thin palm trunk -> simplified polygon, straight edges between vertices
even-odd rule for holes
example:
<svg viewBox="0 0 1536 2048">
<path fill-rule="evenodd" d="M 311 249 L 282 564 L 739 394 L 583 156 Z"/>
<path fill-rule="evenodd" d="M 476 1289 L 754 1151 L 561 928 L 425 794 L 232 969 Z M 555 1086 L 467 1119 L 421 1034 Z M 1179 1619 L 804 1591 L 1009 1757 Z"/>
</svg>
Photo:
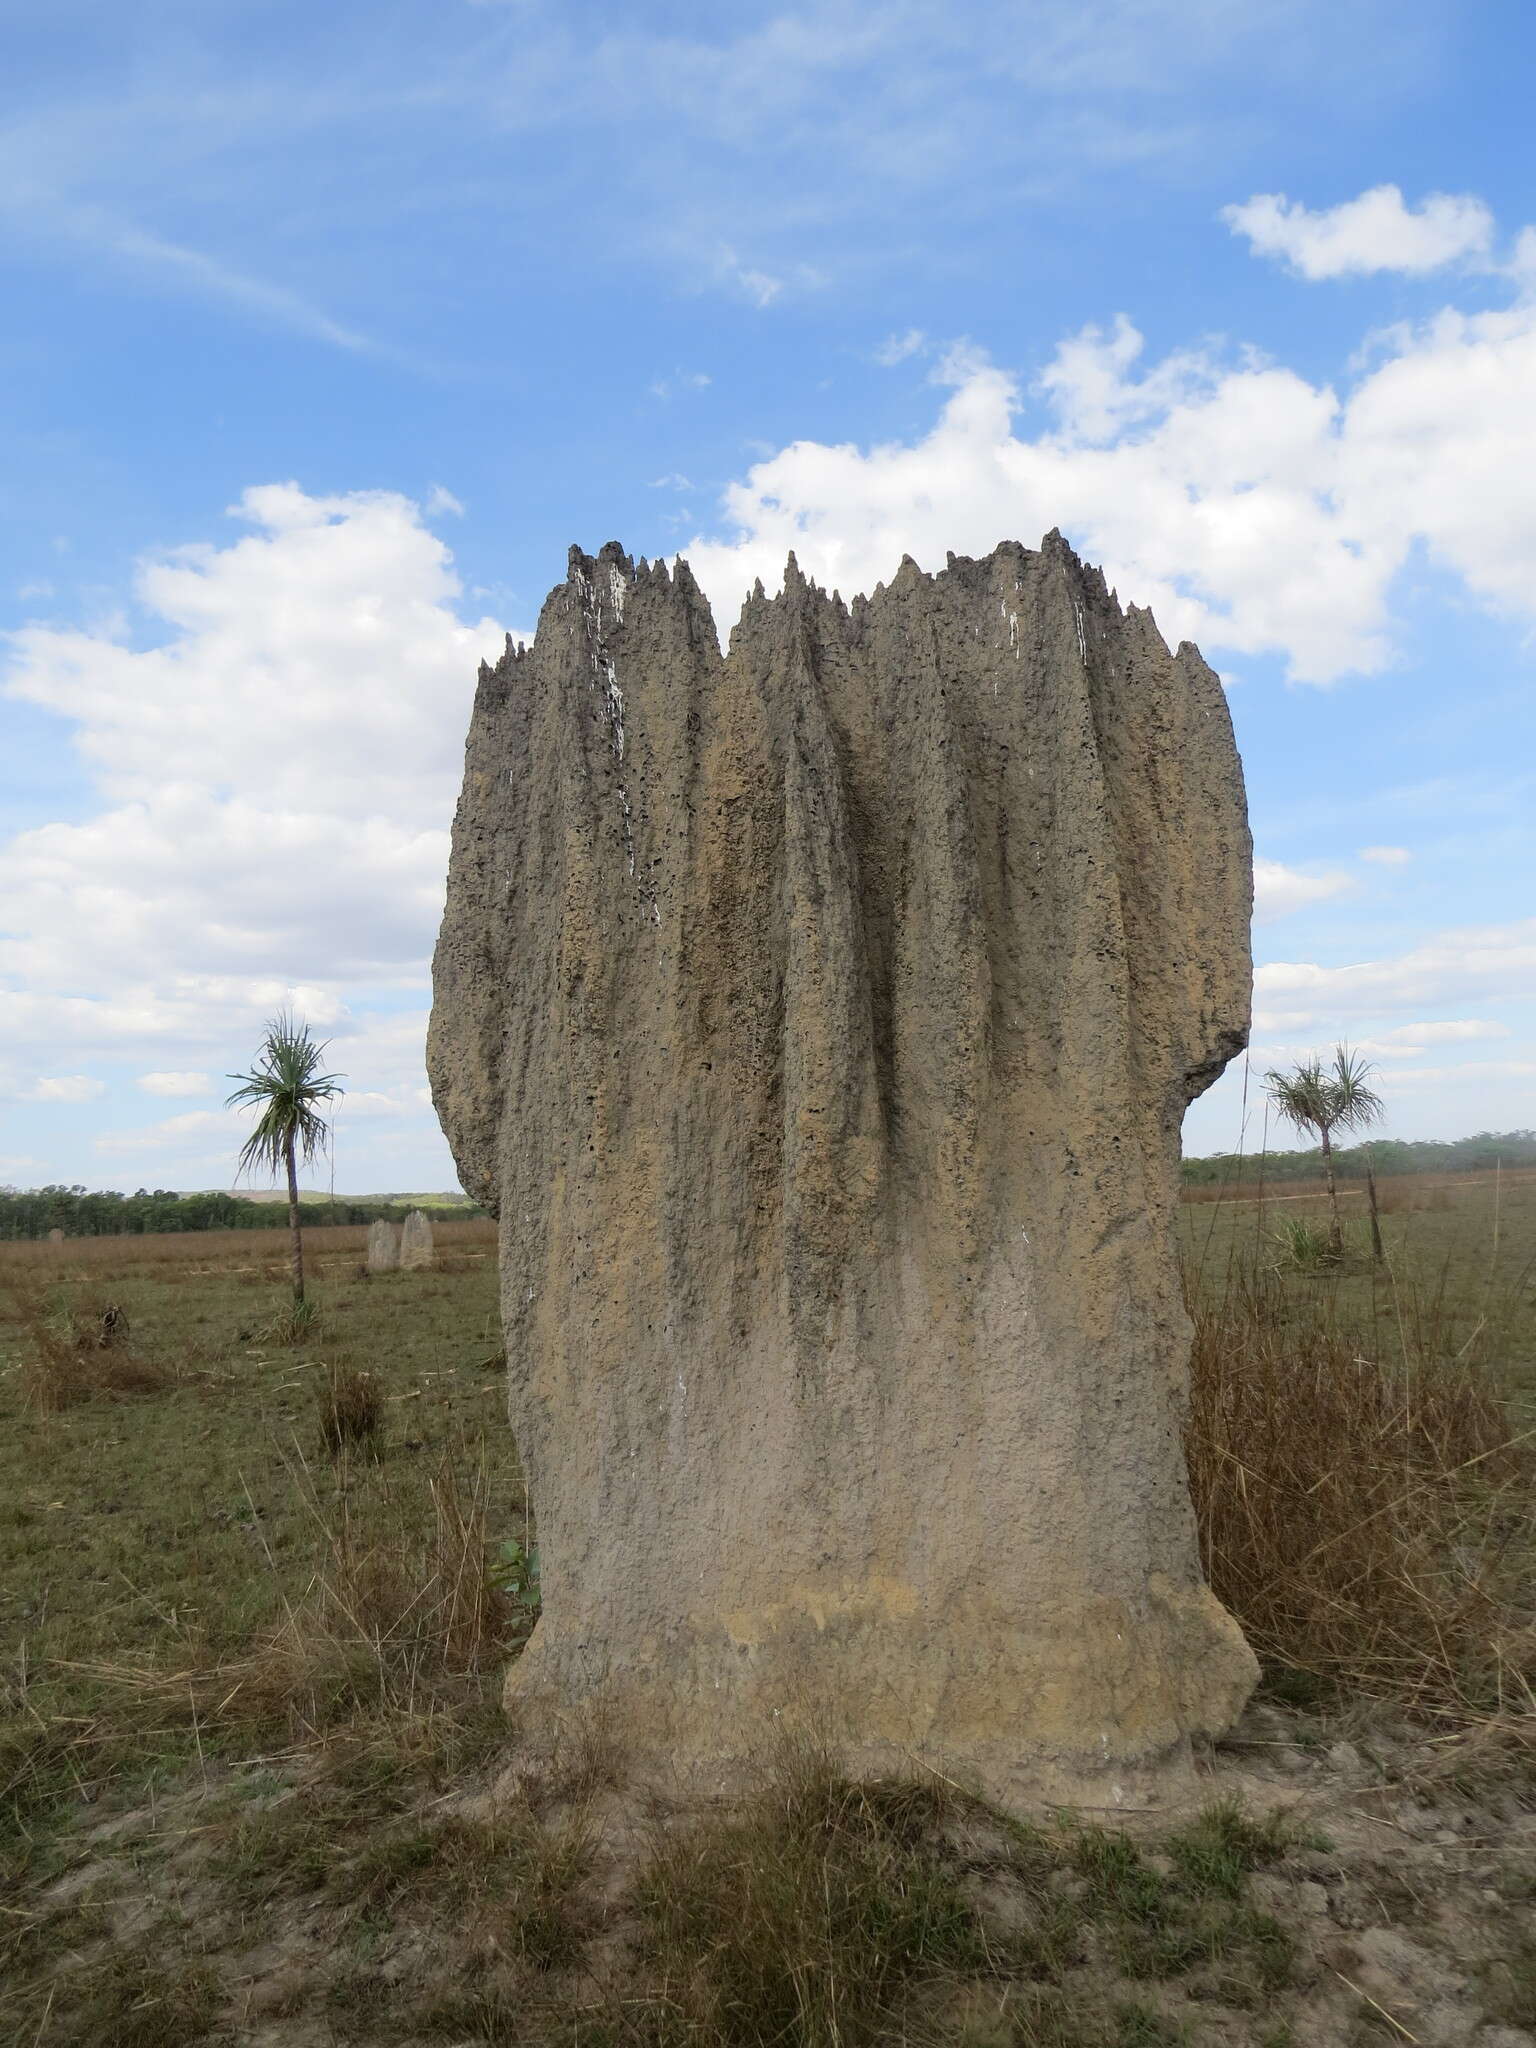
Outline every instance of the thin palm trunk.
<svg viewBox="0 0 1536 2048">
<path fill-rule="evenodd" d="M 1379 1218 L 1378 1197 L 1371 1152 L 1368 1145 L 1365 1152 L 1370 1225 L 1374 1260 L 1379 1265 L 1384 1262 L 1384 1249 Z"/>
<path fill-rule="evenodd" d="M 294 1302 L 300 1304 L 304 1301 L 304 1278 L 301 1227 L 294 1141 L 290 1137 L 285 1146 L 285 1151 L 289 1204 L 289 1222 L 291 1237 L 291 1268 Z"/>
<path fill-rule="evenodd" d="M 1323 1161 L 1331 1209 L 1330 1248 L 1335 1255 L 1341 1255 L 1343 1247 L 1342 1230 L 1335 1176 L 1329 1127 L 1326 1123 L 1319 1125 Z"/>
</svg>

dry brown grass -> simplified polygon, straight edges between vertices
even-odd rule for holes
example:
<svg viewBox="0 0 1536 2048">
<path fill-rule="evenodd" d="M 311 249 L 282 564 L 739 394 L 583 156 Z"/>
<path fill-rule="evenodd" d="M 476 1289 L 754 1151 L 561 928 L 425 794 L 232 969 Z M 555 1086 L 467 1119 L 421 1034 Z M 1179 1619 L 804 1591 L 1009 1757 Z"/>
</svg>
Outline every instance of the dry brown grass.
<svg viewBox="0 0 1536 2048">
<path fill-rule="evenodd" d="M 1255 1172 L 1251 1177 L 1238 1181 L 1218 1181 L 1182 1186 L 1179 1199 L 1186 1205 L 1232 1204 L 1259 1201 L 1270 1202 L 1327 1200 L 1327 1184 L 1323 1179 L 1283 1181 L 1277 1179 L 1263 1180 Z M 1351 1183 L 1344 1183 L 1339 1190 L 1342 1197 L 1364 1192 L 1363 1183 L 1358 1189 Z"/>
<path fill-rule="evenodd" d="M 1454 1208 L 1453 1193 L 1443 1182 L 1405 1175 L 1377 1179 L 1377 1204 L 1380 1214 L 1447 1212 Z"/>
<path fill-rule="evenodd" d="M 1197 1301 L 1187 1450 L 1207 1575 L 1262 1657 L 1281 1666 L 1385 1696 L 1410 1709 L 1510 1722 L 1527 1741 L 1536 1735 L 1536 1644 L 1526 1567 L 1536 1483 L 1536 1434 L 1516 1426 L 1497 1375 L 1467 1345 L 1447 1355 L 1433 1300 L 1398 1303 L 1393 1332 L 1405 1363 L 1384 1364 L 1361 1332 L 1345 1325 L 1324 1296 L 1289 1289 L 1272 1273 L 1234 1273 L 1220 1301 Z"/>
<path fill-rule="evenodd" d="M 518 1619 L 496 1583 L 487 1527 L 488 1476 L 485 1464 L 446 1454 L 428 1484 L 432 1515 L 425 1523 L 405 1506 L 393 1517 L 374 1509 L 365 1535 L 347 1485 L 326 1497 L 303 1462 L 294 1463 L 293 1476 L 318 1534 L 319 1563 L 305 1595 L 284 1602 L 280 1619 L 260 1635 L 245 1654 L 202 1668 L 167 1669 L 163 1664 L 82 1667 L 82 1674 L 173 1715 L 189 1713 L 236 1723 L 280 1724 L 293 1742 L 318 1740 L 352 1717 L 426 1722 L 478 1695 L 485 1681 L 505 1660 L 518 1637 Z"/>
<path fill-rule="evenodd" d="M 135 1349 L 127 1320 L 115 1305 L 107 1302 L 86 1311 L 57 1296 L 50 1297 L 39 1286 L 17 1281 L 9 1289 L 9 1314 L 23 1336 L 19 1380 L 24 1405 L 39 1413 L 56 1413 L 97 1396 L 123 1396 L 158 1392 L 176 1382 L 176 1369 Z"/>
<path fill-rule="evenodd" d="M 174 1277 L 243 1272 L 279 1282 L 288 1276 L 288 1241 L 286 1229 L 250 1229 L 71 1238 L 57 1244 L 44 1240 L 12 1240 L 0 1244 L 0 1269 L 42 1280 L 85 1278 L 107 1271 Z M 367 1225 L 306 1226 L 304 1240 L 307 1265 L 351 1273 L 366 1246 Z M 489 1218 L 433 1221 L 435 1247 L 453 1252 L 461 1270 L 495 1256 L 496 1226 Z"/>
<path fill-rule="evenodd" d="M 484 1462 L 466 1469 L 446 1455 L 430 1483 L 431 1520 L 423 1525 L 403 1515 L 392 1528 L 361 1536 L 346 1490 L 324 1505 L 308 1474 L 299 1475 L 324 1538 L 323 1563 L 305 1600 L 289 1606 L 282 1619 L 245 1661 L 218 1674 L 219 1683 L 231 1677 L 246 1708 L 283 1713 L 296 1735 L 316 1734 L 350 1713 L 392 1711 L 410 1717 L 428 1712 L 463 1679 L 478 1680 L 507 1656 L 515 1631 L 511 1607 L 493 1580 L 486 1515 L 488 1483 Z"/>
<path fill-rule="evenodd" d="M 330 1371 L 321 1401 L 320 1429 L 323 1447 L 333 1459 L 349 1449 L 378 1451 L 384 1416 L 383 1393 L 374 1374 L 353 1367 L 335 1366 Z"/>
</svg>

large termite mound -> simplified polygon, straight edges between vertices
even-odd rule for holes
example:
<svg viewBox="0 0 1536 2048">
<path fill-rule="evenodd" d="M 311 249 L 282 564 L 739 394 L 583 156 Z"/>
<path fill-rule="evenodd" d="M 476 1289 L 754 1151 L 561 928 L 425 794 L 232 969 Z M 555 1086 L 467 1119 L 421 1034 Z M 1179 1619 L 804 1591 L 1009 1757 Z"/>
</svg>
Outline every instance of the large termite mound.
<svg viewBox="0 0 1536 2048">
<path fill-rule="evenodd" d="M 1181 1116 L 1247 1038 L 1251 856 L 1240 770 L 1220 682 L 1190 644 L 1176 652 L 1056 535 L 926 575 L 907 559 L 892 583 L 847 606 L 788 567 L 781 596 L 751 595 L 723 659 L 707 603 L 687 568 L 574 551 L 531 644 L 481 672 L 437 959 L 429 1057 L 435 1100 L 467 1190 L 499 1216 L 511 1415 L 542 1537 L 543 1615 L 510 1684 L 525 1701 L 594 1702 L 684 1764 L 709 1767 L 749 1752 L 778 1716 L 815 1720 L 869 1760 L 917 1756 L 1004 1790 L 1118 1784 L 1234 1718 L 1256 1674 L 1248 1647 L 1202 1581 L 1179 1434 L 1188 1344 L 1172 1235 Z"/>
</svg>

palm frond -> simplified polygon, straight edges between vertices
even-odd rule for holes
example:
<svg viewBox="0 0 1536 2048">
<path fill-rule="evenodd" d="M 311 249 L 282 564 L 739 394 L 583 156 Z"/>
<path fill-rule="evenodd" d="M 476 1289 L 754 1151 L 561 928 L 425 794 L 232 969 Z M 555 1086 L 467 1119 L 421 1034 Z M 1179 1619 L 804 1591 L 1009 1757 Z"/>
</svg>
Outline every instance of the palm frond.
<svg viewBox="0 0 1536 2048">
<path fill-rule="evenodd" d="M 260 1116 L 237 1156 L 240 1174 L 262 1166 L 276 1174 L 284 1165 L 290 1144 L 297 1158 L 306 1163 L 325 1148 L 330 1129 L 321 1108 L 342 1093 L 340 1074 L 321 1071 L 326 1042 L 314 1042 L 307 1027 L 286 1011 L 271 1019 L 252 1071 L 227 1077 L 241 1084 L 226 1098 L 229 1107 L 260 1107 Z"/>
<path fill-rule="evenodd" d="M 1375 1068 L 1343 1043 L 1336 1046 L 1330 1063 L 1325 1066 L 1322 1057 L 1315 1054 L 1289 1071 L 1269 1070 L 1265 1077 L 1266 1090 L 1279 1115 L 1304 1134 L 1363 1129 L 1378 1120 L 1385 1111 L 1381 1096 L 1368 1085 Z"/>
<path fill-rule="evenodd" d="M 1370 1076 L 1376 1071 L 1375 1067 L 1343 1043 L 1335 1047 L 1331 1083 L 1336 1109 L 1334 1121 L 1341 1130 L 1361 1130 L 1378 1121 L 1384 1113 L 1384 1104 L 1380 1095 L 1368 1085 Z"/>
<path fill-rule="evenodd" d="M 1330 1103 L 1328 1082 L 1319 1059 L 1314 1056 L 1289 1072 L 1270 1070 L 1265 1077 L 1266 1089 L 1279 1115 L 1304 1135 L 1325 1127 L 1329 1119 Z"/>
</svg>

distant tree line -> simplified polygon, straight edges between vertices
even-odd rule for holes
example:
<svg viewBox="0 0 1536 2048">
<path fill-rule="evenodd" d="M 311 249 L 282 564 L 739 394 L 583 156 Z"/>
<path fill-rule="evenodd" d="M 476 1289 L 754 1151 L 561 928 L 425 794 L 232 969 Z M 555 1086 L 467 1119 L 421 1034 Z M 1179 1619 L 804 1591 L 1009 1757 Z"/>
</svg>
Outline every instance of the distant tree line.
<svg viewBox="0 0 1536 2048">
<path fill-rule="evenodd" d="M 251 1201 L 220 1191 L 184 1194 L 175 1191 L 138 1189 L 134 1194 L 88 1190 L 82 1186 L 53 1185 L 37 1189 L 0 1188 L 0 1240 L 46 1238 L 55 1228 L 72 1237 L 237 1229 L 252 1230 L 287 1229 L 290 1211 L 285 1201 Z M 304 1226 L 369 1223 L 381 1217 L 398 1222 L 415 1207 L 442 1218 L 465 1218 L 484 1213 L 465 1204 L 312 1199 L 299 1204 Z"/>
<path fill-rule="evenodd" d="M 1334 1171 L 1340 1179 L 1364 1179 L 1368 1159 L 1378 1177 L 1429 1172 L 1447 1173 L 1536 1166 L 1536 1131 L 1528 1129 L 1501 1133 L 1486 1132 L 1452 1141 L 1415 1141 L 1383 1140 L 1352 1147 L 1333 1148 Z M 1182 1174 L 1185 1185 L 1209 1185 L 1231 1180 L 1255 1181 L 1261 1170 L 1259 1153 L 1227 1153 L 1183 1160 Z M 1297 1151 L 1271 1151 L 1262 1155 L 1262 1174 L 1267 1182 L 1313 1180 L 1323 1178 L 1323 1153 L 1320 1147 Z"/>
</svg>

